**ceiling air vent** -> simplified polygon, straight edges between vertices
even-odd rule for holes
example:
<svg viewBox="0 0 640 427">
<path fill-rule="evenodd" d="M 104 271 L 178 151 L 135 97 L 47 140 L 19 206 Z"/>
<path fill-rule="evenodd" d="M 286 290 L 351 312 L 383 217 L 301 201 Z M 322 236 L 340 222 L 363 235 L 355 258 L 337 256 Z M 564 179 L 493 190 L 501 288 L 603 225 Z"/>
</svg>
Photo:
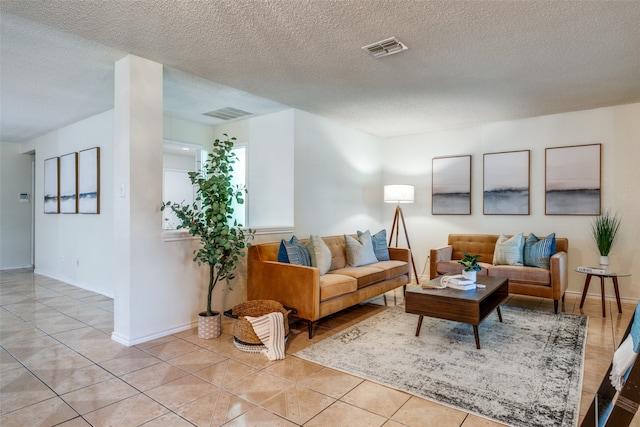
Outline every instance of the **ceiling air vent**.
<svg viewBox="0 0 640 427">
<path fill-rule="evenodd" d="M 393 37 L 365 46 L 363 46 L 362 49 L 374 57 L 378 58 L 394 54 L 408 49 L 408 47 L 399 41 L 394 37 Z"/>
<path fill-rule="evenodd" d="M 208 112 L 203 114 L 207 116 L 224 120 L 230 120 L 235 119 L 246 116 L 252 115 L 253 113 L 248 112 L 238 109 L 231 107 L 225 107 L 219 109 Z"/>
</svg>

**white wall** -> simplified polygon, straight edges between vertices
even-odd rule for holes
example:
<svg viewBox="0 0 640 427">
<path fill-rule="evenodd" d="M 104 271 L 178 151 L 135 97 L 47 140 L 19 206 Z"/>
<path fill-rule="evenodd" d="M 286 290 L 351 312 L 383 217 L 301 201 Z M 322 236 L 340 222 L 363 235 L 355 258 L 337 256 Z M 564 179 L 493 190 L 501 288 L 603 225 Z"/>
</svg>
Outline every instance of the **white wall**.
<svg viewBox="0 0 640 427">
<path fill-rule="evenodd" d="M 215 127 L 216 138 L 222 138 L 225 133 L 230 137 L 235 137 L 238 143 L 246 143 L 248 147 L 248 171 L 247 224 L 251 229 L 291 227 L 294 225 L 294 109 L 279 112 L 239 121 Z"/>
<path fill-rule="evenodd" d="M 569 239 L 569 259 L 571 270 L 569 277 L 569 291 L 582 293 L 585 276 L 573 271 L 578 265 L 597 265 L 598 254 L 590 235 L 591 216 L 547 216 L 544 209 L 545 195 L 545 148 L 550 147 L 602 143 L 602 208 L 617 211 L 622 217 L 621 237 L 611 253 L 612 269 L 632 273 L 633 277 L 620 279 L 622 297 L 634 300 L 640 299 L 640 265 L 635 243 L 640 237 L 640 229 L 635 219 L 640 212 L 640 169 L 636 166 L 640 155 L 640 104 L 627 105 L 481 125 L 467 128 L 388 138 L 384 146 L 384 184 L 404 183 L 416 185 L 416 204 L 403 206 L 412 245 L 420 274 L 426 261 L 429 249 L 446 244 L 448 233 L 533 233 L 545 235 L 552 232 Z M 531 163 L 530 216 L 501 215 L 483 215 L 483 154 L 487 153 L 531 149 L 530 158 Z M 472 154 L 472 214 L 464 216 L 444 215 L 431 216 L 431 163 L 433 157 Z M 385 219 L 393 216 L 393 206 L 385 206 Z M 599 295 L 599 286 L 591 285 L 590 294 Z M 613 295 L 611 284 L 607 282 L 607 295 Z"/>
<path fill-rule="evenodd" d="M 369 228 L 375 234 L 381 226 L 382 201 L 383 197 L 382 170 L 383 160 L 381 148 L 383 142 L 379 138 L 296 109 L 295 117 L 295 231 L 302 237 L 306 237 L 310 234 L 326 235 L 352 233 Z"/>
<path fill-rule="evenodd" d="M 113 275 L 114 265 L 112 235 L 113 208 L 112 197 L 113 192 L 112 179 L 113 168 L 110 166 L 113 160 L 113 111 L 108 111 L 36 138 L 23 146 L 23 150 L 35 149 L 35 272 L 53 277 L 71 284 L 109 296 L 113 296 Z M 100 214 L 44 214 L 42 193 L 44 184 L 43 172 L 45 159 L 80 151 L 94 147 L 100 147 Z"/>
<path fill-rule="evenodd" d="M 32 266 L 32 213 L 34 200 L 32 188 L 33 182 L 32 164 L 35 156 L 28 154 L 22 154 L 20 144 L 12 143 L 0 143 L 0 237 L 0 269 L 27 268 Z M 29 193 L 30 199 L 28 203 L 20 203 L 19 198 L 20 193 Z"/>
</svg>

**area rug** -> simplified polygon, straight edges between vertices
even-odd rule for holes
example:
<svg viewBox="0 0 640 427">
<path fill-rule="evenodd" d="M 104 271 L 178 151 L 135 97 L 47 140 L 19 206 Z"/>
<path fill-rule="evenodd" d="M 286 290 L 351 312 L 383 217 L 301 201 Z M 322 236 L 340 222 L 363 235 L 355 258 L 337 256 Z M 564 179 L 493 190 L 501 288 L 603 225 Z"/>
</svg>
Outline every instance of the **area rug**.
<svg viewBox="0 0 640 427">
<path fill-rule="evenodd" d="M 513 426 L 574 426 L 578 423 L 587 323 L 587 316 L 546 312 L 502 305 L 503 324 L 499 322 L 494 311 L 479 326 L 481 349 L 476 349 L 472 325 L 424 317 L 420 337 L 414 337 L 419 316 L 405 313 L 403 306 L 392 307 L 333 336 L 296 353 L 298 357 L 347 373 L 452 407 Z"/>
</svg>

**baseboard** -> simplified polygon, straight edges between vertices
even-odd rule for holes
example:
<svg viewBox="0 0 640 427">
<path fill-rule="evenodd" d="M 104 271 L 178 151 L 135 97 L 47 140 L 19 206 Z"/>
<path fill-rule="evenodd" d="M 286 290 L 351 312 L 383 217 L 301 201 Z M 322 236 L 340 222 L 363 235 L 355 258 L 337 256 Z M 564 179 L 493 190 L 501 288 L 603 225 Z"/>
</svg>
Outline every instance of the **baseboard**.
<svg viewBox="0 0 640 427">
<path fill-rule="evenodd" d="M 197 327 L 197 320 L 190 323 L 182 326 L 181 326 L 152 334 L 134 339 L 127 337 L 114 331 L 111 336 L 112 340 L 129 347 L 160 338 L 173 334 L 177 333 Z"/>
<path fill-rule="evenodd" d="M 622 297 L 620 299 L 623 303 L 638 304 L 638 300 L 630 298 Z M 581 300 L 582 297 L 582 292 L 570 291 L 566 291 L 566 295 L 574 296 Z M 601 294 L 594 294 L 588 293 L 585 299 L 596 299 L 601 301 Z M 615 295 L 612 291 L 610 295 L 605 293 L 605 301 L 616 301 Z"/>
<path fill-rule="evenodd" d="M 112 299 L 115 297 L 111 294 L 108 294 L 96 289 L 91 286 L 87 284 L 82 282 L 76 281 L 67 277 L 61 276 L 44 271 L 35 268 L 34 273 L 37 274 L 54 279 L 73 286 L 96 293 L 107 297 Z"/>
</svg>

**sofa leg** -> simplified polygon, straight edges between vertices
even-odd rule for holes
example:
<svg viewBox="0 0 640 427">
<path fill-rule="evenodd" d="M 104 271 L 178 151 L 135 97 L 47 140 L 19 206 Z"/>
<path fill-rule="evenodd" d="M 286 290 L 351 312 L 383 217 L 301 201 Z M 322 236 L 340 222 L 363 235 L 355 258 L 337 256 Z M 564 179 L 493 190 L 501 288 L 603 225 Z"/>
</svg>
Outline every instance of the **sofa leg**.
<svg viewBox="0 0 640 427">
<path fill-rule="evenodd" d="M 566 293 L 562 295 L 562 301 L 564 304 L 565 300 Z"/>
<path fill-rule="evenodd" d="M 308 338 L 311 339 L 312 339 L 314 334 L 313 329 L 313 322 L 309 320 L 307 321 L 308 327 Z"/>
<path fill-rule="evenodd" d="M 554 300 L 554 311 L 556 315 L 558 312 L 558 305 L 559 301 L 558 300 Z"/>
</svg>

